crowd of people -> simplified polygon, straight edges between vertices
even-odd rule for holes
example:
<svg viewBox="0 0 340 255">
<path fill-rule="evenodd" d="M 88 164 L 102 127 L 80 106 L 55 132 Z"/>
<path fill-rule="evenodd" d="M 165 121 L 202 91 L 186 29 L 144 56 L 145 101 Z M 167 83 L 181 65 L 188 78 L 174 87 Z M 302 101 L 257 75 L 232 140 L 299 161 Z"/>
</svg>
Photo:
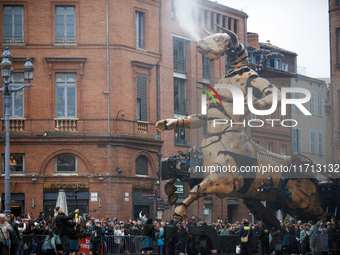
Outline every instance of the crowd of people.
<svg viewBox="0 0 340 255">
<path fill-rule="evenodd" d="M 100 254 L 105 247 L 110 249 L 109 253 L 120 254 L 118 253 L 140 252 L 144 254 L 156 253 L 161 255 L 166 254 L 185 254 L 189 226 L 210 226 L 220 235 L 237 235 L 240 239 L 240 247 L 234 251 L 243 254 L 250 254 L 249 244 L 255 237 L 260 247 L 261 254 L 270 254 L 277 249 L 272 241 L 277 239 L 277 235 L 283 237 L 280 241 L 282 247 L 280 251 L 284 254 L 305 254 L 309 251 L 316 255 L 317 234 L 327 234 L 330 243 L 336 235 L 340 236 L 340 225 L 333 219 L 327 222 L 321 220 L 315 224 L 311 221 L 305 223 L 286 218 L 281 223 L 281 230 L 269 229 L 262 223 L 248 223 L 248 221 L 230 223 L 219 218 L 216 222 L 209 223 L 201 220 L 194 216 L 186 219 L 182 222 L 176 223 L 172 220 L 165 222 L 154 221 L 140 211 L 139 219 L 123 222 L 116 218 L 94 219 L 85 214 L 80 217 L 78 209 L 69 215 L 65 215 L 61 207 L 55 207 L 56 217 L 45 217 L 42 211 L 36 219 L 30 213 L 16 218 L 10 214 L 0 214 L 0 250 L 2 255 L 23 255 L 35 253 L 34 247 L 27 247 L 32 244 L 29 237 L 36 236 L 41 236 L 39 248 L 42 254 L 53 255 L 62 250 L 65 255 L 71 254 L 75 255 L 80 251 L 79 238 L 90 237 L 90 250 L 92 255 Z M 141 243 L 137 250 L 132 251 L 123 238 L 128 236 L 139 237 Z M 111 237 L 112 244 L 108 245 L 108 237 Z"/>
</svg>

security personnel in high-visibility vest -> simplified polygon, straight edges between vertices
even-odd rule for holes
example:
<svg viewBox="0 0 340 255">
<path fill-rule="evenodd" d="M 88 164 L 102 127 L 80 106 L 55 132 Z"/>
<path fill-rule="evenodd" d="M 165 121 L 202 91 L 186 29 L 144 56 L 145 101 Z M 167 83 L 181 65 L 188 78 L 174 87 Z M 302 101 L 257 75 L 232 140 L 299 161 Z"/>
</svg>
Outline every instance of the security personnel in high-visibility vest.
<svg viewBox="0 0 340 255">
<path fill-rule="evenodd" d="M 248 245 L 251 237 L 252 237 L 252 230 L 249 224 L 248 220 L 245 219 L 243 223 L 243 226 L 240 228 L 239 235 L 241 239 L 241 254 L 246 254 L 246 255 L 250 254 Z"/>
<path fill-rule="evenodd" d="M 270 254 L 269 249 L 269 243 L 270 237 L 269 239 L 270 233 L 270 232 L 268 228 L 266 227 L 264 223 L 262 223 L 262 226 L 260 230 L 259 237 L 261 244 L 261 255 L 267 254 L 268 255 Z"/>
</svg>

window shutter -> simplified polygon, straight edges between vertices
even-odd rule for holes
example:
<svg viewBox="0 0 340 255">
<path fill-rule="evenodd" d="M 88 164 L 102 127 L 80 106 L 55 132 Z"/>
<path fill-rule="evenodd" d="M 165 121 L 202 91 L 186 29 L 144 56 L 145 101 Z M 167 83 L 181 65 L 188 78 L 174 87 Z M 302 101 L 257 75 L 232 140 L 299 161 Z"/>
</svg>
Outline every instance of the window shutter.
<svg viewBox="0 0 340 255">
<path fill-rule="evenodd" d="M 141 113 L 140 120 L 143 121 L 147 121 L 147 77 L 137 76 L 137 99 L 140 100 Z"/>
<path fill-rule="evenodd" d="M 56 41 L 58 42 L 62 42 L 64 37 L 64 11 L 65 11 L 63 7 L 56 7 L 55 24 L 55 33 Z"/>
<path fill-rule="evenodd" d="M 75 42 L 75 8 L 73 7 L 67 7 L 66 10 L 66 42 Z"/>
<path fill-rule="evenodd" d="M 298 133 L 297 131 L 297 135 L 298 147 L 297 145 L 298 152 L 301 152 L 301 129 L 297 129 Z"/>
<path fill-rule="evenodd" d="M 297 129 L 294 128 L 293 131 L 293 151 L 296 152 L 298 147 L 297 146 Z"/>
<path fill-rule="evenodd" d="M 318 154 L 322 155 L 324 154 L 323 149 L 323 133 L 324 132 L 318 131 Z"/>
<path fill-rule="evenodd" d="M 7 40 L 11 39 L 12 35 L 12 7 L 4 7 L 3 12 L 3 32 L 4 40 L 7 39 Z"/>
<path fill-rule="evenodd" d="M 14 7 L 14 39 L 16 42 L 23 41 L 23 8 L 21 7 Z"/>
</svg>

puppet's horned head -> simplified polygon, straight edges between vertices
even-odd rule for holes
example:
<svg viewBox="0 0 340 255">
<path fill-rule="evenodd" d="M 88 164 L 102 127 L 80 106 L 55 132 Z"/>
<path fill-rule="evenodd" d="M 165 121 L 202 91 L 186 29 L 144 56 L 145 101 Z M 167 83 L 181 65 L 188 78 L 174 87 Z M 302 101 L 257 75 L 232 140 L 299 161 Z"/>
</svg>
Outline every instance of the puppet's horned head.
<svg viewBox="0 0 340 255">
<path fill-rule="evenodd" d="M 204 55 L 210 60 L 216 60 L 218 59 L 226 53 L 235 50 L 239 47 L 239 43 L 237 35 L 233 32 L 217 24 L 215 25 L 220 28 L 224 33 L 220 33 L 212 34 L 207 31 L 203 29 L 208 35 L 208 36 L 197 42 L 197 48 L 200 53 Z"/>
</svg>

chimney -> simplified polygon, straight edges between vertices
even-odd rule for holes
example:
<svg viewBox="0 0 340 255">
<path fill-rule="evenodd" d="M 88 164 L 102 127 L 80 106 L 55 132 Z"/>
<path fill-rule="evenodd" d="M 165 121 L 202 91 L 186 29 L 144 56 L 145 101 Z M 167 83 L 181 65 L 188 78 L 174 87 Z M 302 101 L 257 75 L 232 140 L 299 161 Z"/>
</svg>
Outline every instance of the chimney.
<svg viewBox="0 0 340 255">
<path fill-rule="evenodd" d="M 248 45 L 257 49 L 259 48 L 259 35 L 257 33 L 247 32 L 247 43 Z"/>
</svg>

